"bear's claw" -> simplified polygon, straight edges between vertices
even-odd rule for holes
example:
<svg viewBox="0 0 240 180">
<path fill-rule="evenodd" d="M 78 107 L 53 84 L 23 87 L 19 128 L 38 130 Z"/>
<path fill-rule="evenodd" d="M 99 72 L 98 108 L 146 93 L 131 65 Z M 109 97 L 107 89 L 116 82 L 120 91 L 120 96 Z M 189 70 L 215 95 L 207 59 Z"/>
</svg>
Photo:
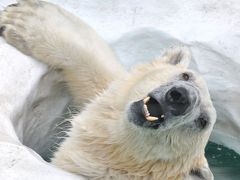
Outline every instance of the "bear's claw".
<svg viewBox="0 0 240 180">
<path fill-rule="evenodd" d="M 0 36 L 4 36 L 3 35 L 4 30 L 5 32 L 6 26 L 1 26 L 0 29 Z"/>
</svg>

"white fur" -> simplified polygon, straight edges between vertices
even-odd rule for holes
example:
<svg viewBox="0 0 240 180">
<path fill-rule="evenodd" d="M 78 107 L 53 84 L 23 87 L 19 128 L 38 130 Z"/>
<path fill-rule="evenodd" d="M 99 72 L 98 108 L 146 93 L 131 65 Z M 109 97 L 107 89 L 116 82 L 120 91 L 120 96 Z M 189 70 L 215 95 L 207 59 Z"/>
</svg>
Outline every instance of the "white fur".
<svg viewBox="0 0 240 180">
<path fill-rule="evenodd" d="M 23 52 L 55 68 L 62 69 L 76 104 L 86 109 L 72 120 L 73 129 L 69 132 L 69 136 L 56 153 L 53 160 L 54 164 L 66 170 L 94 179 L 180 179 L 195 178 L 188 174 L 193 169 L 198 169 L 199 171 L 208 170 L 203 176 L 208 179 L 212 179 L 204 154 L 204 149 L 216 118 L 206 85 L 202 78 L 192 71 L 194 84 L 200 92 L 201 106 L 209 115 L 211 122 L 209 127 L 200 133 L 190 128 L 183 128 L 179 125 L 169 125 L 168 129 L 164 131 L 160 130 L 154 131 L 137 127 L 129 122 L 126 116 L 126 111 L 129 103 L 143 98 L 152 90 L 160 85 L 170 82 L 180 74 L 187 71 L 190 58 L 190 53 L 186 47 L 173 48 L 166 51 L 163 57 L 149 64 L 139 66 L 127 72 L 119 65 L 110 49 L 96 34 L 90 27 L 69 13 L 52 4 L 31 0 L 25 0 L 15 7 L 9 7 L 1 14 L 0 25 L 7 27 L 3 33 L 6 40 Z M 181 122 L 191 127 L 196 114 L 191 113 L 188 117 L 184 117 Z"/>
</svg>

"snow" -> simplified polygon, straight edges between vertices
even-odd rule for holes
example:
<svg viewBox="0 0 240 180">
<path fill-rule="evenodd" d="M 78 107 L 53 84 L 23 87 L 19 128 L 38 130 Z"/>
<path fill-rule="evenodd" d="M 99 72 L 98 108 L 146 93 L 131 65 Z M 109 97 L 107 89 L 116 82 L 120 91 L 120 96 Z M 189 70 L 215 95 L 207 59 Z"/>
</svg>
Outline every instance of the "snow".
<svg viewBox="0 0 240 180">
<path fill-rule="evenodd" d="M 40 180 L 48 180 L 52 178 L 55 179 L 63 179 L 63 177 L 67 180 L 81 180 L 81 178 L 77 176 L 71 174 L 58 169 L 54 167 L 50 164 L 43 161 L 39 155 L 38 155 L 30 149 L 27 148 L 23 146 L 20 146 L 8 143 L 0 143 L 0 159 L 1 157 L 0 166 L 0 179 L 15 180 L 19 179 L 20 180 L 33 180 L 31 179 Z"/>
<path fill-rule="evenodd" d="M 194 57 L 191 67 L 200 72 L 207 81 L 214 104 L 218 114 L 218 119 L 211 137 L 212 141 L 222 144 L 240 153 L 240 91 L 240 53 L 239 49 L 240 45 L 240 0 L 201 0 L 197 1 L 187 0 L 131 0 L 127 1 L 115 0 L 107 0 L 103 1 L 95 0 L 51 0 L 80 17 L 93 27 L 105 40 L 109 42 L 123 64 L 128 68 L 142 62 L 148 61 L 160 55 L 163 48 L 182 43 L 190 46 Z M 30 137 L 38 137 L 47 140 L 42 145 L 48 147 L 49 143 L 48 135 L 49 124 L 58 122 L 57 118 L 60 116 L 69 100 L 66 90 L 60 90 L 55 97 L 55 88 L 53 84 L 56 75 L 48 71 L 47 67 L 24 55 L 0 39 L 0 95 L 1 99 L 0 108 L 1 125 L 0 130 L 0 179 L 17 179 L 13 172 L 21 172 L 22 179 L 31 179 L 34 175 L 35 179 L 49 179 L 49 177 L 65 177 L 69 179 L 76 179 L 76 178 L 43 162 L 37 154 L 20 144 L 25 139 L 25 144 L 35 144 L 32 148 L 44 153 L 44 149 L 35 146 L 40 141 Z M 37 116 L 32 112 L 31 105 L 41 98 Z M 9 0 L 1 0 L 0 7 L 1 8 L 15 1 Z M 26 134 L 23 128 L 30 129 L 35 126 L 36 132 L 32 131 Z M 42 122 L 41 129 L 34 125 L 35 122 Z M 11 168 L 2 169 L 4 163 L 8 164 Z M 12 165 L 10 160 L 17 161 L 16 165 Z M 39 89 L 38 93 L 33 93 L 35 89 Z M 31 172 L 27 171 L 21 171 L 25 169 L 31 169 Z M 48 178 L 43 173 L 49 174 Z"/>
</svg>

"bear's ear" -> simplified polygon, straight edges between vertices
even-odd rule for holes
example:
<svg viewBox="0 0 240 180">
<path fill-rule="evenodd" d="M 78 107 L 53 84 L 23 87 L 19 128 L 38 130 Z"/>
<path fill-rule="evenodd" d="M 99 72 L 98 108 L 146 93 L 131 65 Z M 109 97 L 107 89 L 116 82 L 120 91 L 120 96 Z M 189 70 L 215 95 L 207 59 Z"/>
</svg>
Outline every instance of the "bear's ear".
<svg viewBox="0 0 240 180">
<path fill-rule="evenodd" d="M 189 48 L 185 46 L 178 46 L 170 48 L 169 48 L 164 51 L 162 57 L 164 62 L 169 64 L 176 65 L 181 65 L 186 68 L 189 66 L 191 59 L 191 52 Z"/>
<path fill-rule="evenodd" d="M 197 169 L 191 170 L 191 171 L 188 178 L 186 179 L 189 180 L 214 180 L 214 177 L 207 163 L 206 165 L 205 165 L 202 167 Z"/>
</svg>

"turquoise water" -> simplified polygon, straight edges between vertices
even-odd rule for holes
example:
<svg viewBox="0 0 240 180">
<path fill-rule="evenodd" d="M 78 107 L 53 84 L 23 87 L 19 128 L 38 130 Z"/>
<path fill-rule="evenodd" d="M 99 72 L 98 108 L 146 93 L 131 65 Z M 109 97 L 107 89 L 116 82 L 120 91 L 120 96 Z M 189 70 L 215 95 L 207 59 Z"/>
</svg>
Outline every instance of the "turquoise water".
<svg viewBox="0 0 240 180">
<path fill-rule="evenodd" d="M 206 156 L 208 160 L 210 166 L 215 178 L 215 180 L 240 180 L 240 155 L 229 149 L 223 146 L 210 142 L 207 146 L 206 149 Z"/>
</svg>

